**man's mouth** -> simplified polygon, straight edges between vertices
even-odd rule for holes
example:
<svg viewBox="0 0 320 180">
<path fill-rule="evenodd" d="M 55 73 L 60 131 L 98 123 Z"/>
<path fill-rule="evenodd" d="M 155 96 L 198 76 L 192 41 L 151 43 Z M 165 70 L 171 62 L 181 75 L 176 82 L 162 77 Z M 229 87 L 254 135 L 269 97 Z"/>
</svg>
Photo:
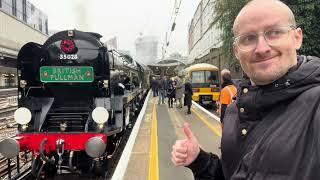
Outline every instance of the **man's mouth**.
<svg viewBox="0 0 320 180">
<path fill-rule="evenodd" d="M 276 57 L 277 56 L 271 56 L 273 57 L 269 57 L 261 59 L 257 59 L 252 62 L 254 63 L 258 63 L 268 61 Z"/>
</svg>

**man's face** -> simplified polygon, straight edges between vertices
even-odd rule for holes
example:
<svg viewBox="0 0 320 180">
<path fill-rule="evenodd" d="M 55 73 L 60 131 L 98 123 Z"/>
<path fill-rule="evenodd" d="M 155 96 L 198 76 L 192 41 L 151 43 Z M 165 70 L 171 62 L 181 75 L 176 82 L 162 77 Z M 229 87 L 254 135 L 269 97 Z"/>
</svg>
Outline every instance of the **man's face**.
<svg viewBox="0 0 320 180">
<path fill-rule="evenodd" d="M 246 49 L 245 51 L 235 44 L 234 51 L 236 56 L 240 61 L 243 70 L 256 85 L 265 85 L 271 83 L 287 73 L 288 69 L 297 63 L 296 50 L 300 48 L 302 41 L 302 34 L 301 29 L 290 29 L 289 26 L 292 25 L 289 20 L 289 15 L 286 10 L 274 4 L 267 4 L 261 5 L 252 5 L 247 7 L 238 18 L 236 32 L 236 36 L 243 36 L 249 33 L 255 34 L 259 33 L 255 46 L 250 50 Z M 263 32 L 269 32 L 270 29 L 278 29 L 281 28 L 287 29 L 286 34 L 281 37 L 281 41 L 277 41 L 276 45 L 269 42 L 264 37 Z M 250 37 L 243 40 L 250 40 Z"/>
</svg>

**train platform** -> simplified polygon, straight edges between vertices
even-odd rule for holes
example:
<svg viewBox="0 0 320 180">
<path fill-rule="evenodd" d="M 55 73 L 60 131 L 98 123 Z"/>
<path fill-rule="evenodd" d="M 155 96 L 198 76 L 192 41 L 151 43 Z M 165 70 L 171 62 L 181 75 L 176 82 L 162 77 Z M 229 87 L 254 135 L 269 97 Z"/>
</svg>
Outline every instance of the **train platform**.
<svg viewBox="0 0 320 180">
<path fill-rule="evenodd" d="M 158 105 L 158 97 L 152 97 L 151 92 L 149 92 L 143 107 L 134 127 L 114 173 L 112 180 L 170 180 L 174 179 L 179 180 L 190 180 L 194 179 L 190 169 L 183 167 L 175 167 L 171 161 L 171 154 L 172 146 L 176 140 L 184 139 L 183 124 L 188 122 L 192 131 L 197 138 L 202 148 L 206 150 L 214 153 L 220 156 L 221 152 L 220 150 L 221 130 L 219 118 L 194 102 L 192 106 L 191 114 L 186 115 L 186 107 L 178 108 L 174 102 L 174 108 L 168 108 L 168 103 L 164 104 Z"/>
</svg>

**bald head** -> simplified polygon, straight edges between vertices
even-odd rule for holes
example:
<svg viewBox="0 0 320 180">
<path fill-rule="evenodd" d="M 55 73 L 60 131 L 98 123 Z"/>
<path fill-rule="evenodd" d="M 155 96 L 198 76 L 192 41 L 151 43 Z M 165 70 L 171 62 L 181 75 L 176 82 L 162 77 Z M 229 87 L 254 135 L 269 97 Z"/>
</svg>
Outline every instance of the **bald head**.
<svg viewBox="0 0 320 180">
<path fill-rule="evenodd" d="M 294 15 L 291 9 L 285 4 L 279 0 L 253 0 L 249 2 L 241 9 L 234 22 L 233 27 L 233 32 L 235 36 L 238 35 L 239 29 L 239 22 L 242 20 L 243 16 L 248 14 L 249 13 L 250 13 L 258 7 L 263 7 L 267 9 L 275 11 L 279 11 L 285 13 L 287 19 L 290 24 L 296 26 L 296 23 Z M 256 14 L 252 14 L 253 16 Z"/>
<path fill-rule="evenodd" d="M 231 81 L 231 72 L 227 69 L 223 69 L 221 72 L 221 76 L 223 81 L 226 82 L 227 81 Z"/>
</svg>

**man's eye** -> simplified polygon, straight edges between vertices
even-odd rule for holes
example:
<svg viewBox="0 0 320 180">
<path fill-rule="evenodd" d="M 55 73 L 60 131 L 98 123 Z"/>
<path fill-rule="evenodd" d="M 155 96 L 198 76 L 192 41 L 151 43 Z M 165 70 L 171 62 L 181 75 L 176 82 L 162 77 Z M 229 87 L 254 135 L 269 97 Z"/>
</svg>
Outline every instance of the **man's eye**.
<svg viewBox="0 0 320 180">
<path fill-rule="evenodd" d="M 255 42 L 257 38 L 257 36 L 252 34 L 253 35 L 249 35 L 243 36 L 239 39 L 239 43 L 242 44 L 249 44 Z"/>
<path fill-rule="evenodd" d="M 266 36 L 270 38 L 277 37 L 278 37 L 284 34 L 285 32 L 283 30 L 277 29 L 273 29 L 275 30 L 270 30 L 266 32 Z"/>
</svg>

